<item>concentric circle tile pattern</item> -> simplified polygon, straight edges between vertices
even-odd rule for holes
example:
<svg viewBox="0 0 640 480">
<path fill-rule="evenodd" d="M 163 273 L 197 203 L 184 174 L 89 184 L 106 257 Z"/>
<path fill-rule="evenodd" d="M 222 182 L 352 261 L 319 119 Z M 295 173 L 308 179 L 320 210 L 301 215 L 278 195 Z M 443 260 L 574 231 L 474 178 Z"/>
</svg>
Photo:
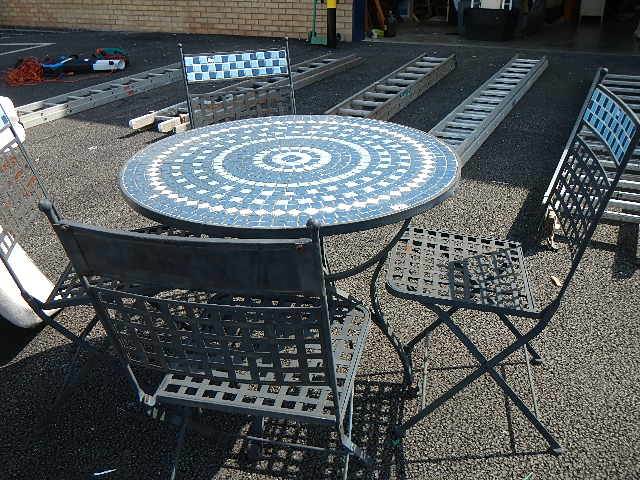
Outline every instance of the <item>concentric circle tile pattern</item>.
<svg viewBox="0 0 640 480">
<path fill-rule="evenodd" d="M 453 152 L 441 142 L 423 132 L 387 122 L 347 117 L 325 116 L 282 116 L 234 121 L 194 130 L 160 141 L 135 155 L 124 167 L 121 177 L 121 188 L 128 202 L 142 214 L 171 225 L 190 226 L 195 230 L 219 233 L 227 229 L 237 231 L 262 229 L 266 235 L 275 230 L 288 232 L 303 229 L 309 217 L 318 220 L 327 233 L 346 233 L 407 218 L 433 206 L 450 194 L 459 177 L 459 165 Z"/>
</svg>

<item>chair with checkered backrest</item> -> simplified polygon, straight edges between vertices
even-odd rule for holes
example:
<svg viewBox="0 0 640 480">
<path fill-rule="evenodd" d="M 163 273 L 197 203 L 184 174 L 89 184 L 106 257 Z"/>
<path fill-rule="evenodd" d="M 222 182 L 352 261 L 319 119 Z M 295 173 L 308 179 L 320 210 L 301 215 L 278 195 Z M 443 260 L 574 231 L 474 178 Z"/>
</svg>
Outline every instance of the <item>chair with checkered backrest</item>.
<svg viewBox="0 0 640 480">
<path fill-rule="evenodd" d="M 581 122 L 574 130 L 573 139 L 566 155 L 557 172 L 546 202 L 547 209 L 555 214 L 572 256 L 573 263 L 560 295 L 563 295 L 572 277 L 611 196 L 627 165 L 640 138 L 640 129 L 637 118 L 627 105 L 602 85 L 598 85 L 594 88 L 588 101 L 585 106 Z M 616 167 L 613 172 L 607 172 L 596 155 L 584 139 L 582 133 L 586 128 L 601 140 L 608 150 L 608 158 L 612 159 Z"/>
<path fill-rule="evenodd" d="M 593 88 L 579 123 L 573 132 L 556 174 L 545 207 L 546 212 L 551 211 L 564 235 L 571 262 L 555 298 L 543 310 L 536 307 L 522 247 L 518 242 L 464 234 L 431 230 L 413 226 L 408 229 L 389 255 L 385 288 L 394 296 L 419 302 L 439 317 L 408 343 L 404 351 L 409 356 L 417 344 L 430 336 L 438 326 L 447 325 L 478 363 L 478 368 L 397 428 L 395 433 L 399 437 L 453 396 L 486 373 L 490 375 L 548 443 L 552 453 L 559 454 L 565 451 L 538 418 L 536 403 L 532 412 L 495 368 L 522 347 L 527 360 L 527 367 L 543 361 L 530 342 L 543 332 L 557 310 L 609 200 L 623 172 L 640 137 L 640 122 L 631 109 L 607 89 L 598 85 Z M 474 310 L 494 313 L 515 338 L 513 342 L 487 358 L 452 318 L 458 310 Z M 590 147 L 577 133 L 588 127 L 607 147 L 616 165 L 614 173 L 607 173 Z M 511 315 L 534 322 L 533 326 L 524 333 L 510 320 Z M 412 372 L 409 368 L 405 377 L 412 381 Z"/>
<path fill-rule="evenodd" d="M 285 39 L 284 47 L 267 50 L 188 54 L 184 53 L 181 43 L 179 46 L 191 128 L 232 120 L 277 115 L 296 114 L 295 98 L 289 52 L 288 39 Z M 212 85 L 219 85 L 223 82 L 233 82 L 231 85 L 211 91 Z"/>
<path fill-rule="evenodd" d="M 252 415 L 260 420 L 252 432 L 259 438 L 263 417 L 276 417 L 333 426 L 338 430 L 341 451 L 347 461 L 350 454 L 368 463 L 368 458 L 351 440 L 351 417 L 354 379 L 370 323 L 369 310 L 345 298 L 327 298 L 320 249 L 319 228 L 310 222 L 309 238 L 290 240 L 246 240 L 178 238 L 103 229 L 60 220 L 49 202 L 40 206 L 47 213 L 55 230 L 91 295 L 94 306 L 115 346 L 139 398 L 145 406 L 186 407 L 178 442 L 180 448 L 190 407 Z M 90 279 L 97 275 L 119 280 L 120 284 L 146 286 L 157 294 L 141 295 L 122 288 L 116 290 L 93 284 Z M 161 371 L 164 375 L 155 391 L 147 393 L 140 386 L 134 371 L 136 367 Z M 259 442 L 274 443 L 278 441 L 260 437 Z"/>
</svg>

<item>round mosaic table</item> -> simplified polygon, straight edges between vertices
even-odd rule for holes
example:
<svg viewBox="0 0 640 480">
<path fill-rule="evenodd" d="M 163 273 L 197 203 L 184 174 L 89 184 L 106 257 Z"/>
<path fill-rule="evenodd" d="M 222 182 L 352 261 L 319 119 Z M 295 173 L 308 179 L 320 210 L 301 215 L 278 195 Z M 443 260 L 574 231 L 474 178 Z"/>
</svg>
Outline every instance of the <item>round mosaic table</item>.
<svg viewBox="0 0 640 480">
<path fill-rule="evenodd" d="M 128 203 L 141 214 L 165 224 L 213 235 L 256 237 L 304 236 L 308 218 L 319 221 L 324 235 L 352 232 L 405 220 L 438 204 L 452 193 L 459 177 L 460 165 L 454 153 L 448 146 L 424 132 L 387 122 L 339 116 L 278 116 L 227 122 L 193 130 L 159 141 L 143 150 L 130 159 L 121 172 L 120 186 Z"/>
</svg>

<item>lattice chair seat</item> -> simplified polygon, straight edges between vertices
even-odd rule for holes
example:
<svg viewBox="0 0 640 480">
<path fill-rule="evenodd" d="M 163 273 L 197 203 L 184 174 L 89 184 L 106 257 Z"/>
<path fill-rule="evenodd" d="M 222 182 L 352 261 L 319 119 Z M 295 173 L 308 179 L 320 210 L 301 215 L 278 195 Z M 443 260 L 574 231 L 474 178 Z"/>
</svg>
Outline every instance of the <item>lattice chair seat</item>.
<svg viewBox="0 0 640 480">
<path fill-rule="evenodd" d="M 388 289 L 399 296 L 430 299 L 443 304 L 473 304 L 512 310 L 523 313 L 536 311 L 526 271 L 522 249 L 518 242 L 410 227 L 389 255 L 386 283 Z"/>
<path fill-rule="evenodd" d="M 283 378 L 288 385 L 279 385 L 276 376 L 271 372 L 264 376 L 269 384 L 233 383 L 224 378 L 223 371 L 220 378 L 211 378 L 173 374 L 166 375 L 155 393 L 155 399 L 161 403 L 197 406 L 202 408 L 208 405 L 217 410 L 223 410 L 235 413 L 251 413 L 258 409 L 268 416 L 288 418 L 331 424 L 336 422 L 335 400 L 330 387 L 326 385 L 310 386 L 298 386 L 299 380 L 295 374 L 284 374 Z M 336 368 L 338 391 L 340 398 L 340 412 L 346 412 L 351 388 L 371 319 L 369 311 L 361 306 L 342 305 L 332 310 L 332 333 L 333 357 Z M 322 360 L 318 359 L 308 359 L 308 365 L 311 371 L 320 369 Z M 261 364 L 258 360 L 257 368 L 273 369 L 273 365 L 266 361 Z M 249 367 L 245 359 L 240 358 L 236 368 Z M 304 355 L 309 356 L 313 355 L 308 346 Z M 297 362 L 297 352 L 293 352 L 292 362 Z M 295 350 L 295 345 L 288 348 Z"/>
</svg>

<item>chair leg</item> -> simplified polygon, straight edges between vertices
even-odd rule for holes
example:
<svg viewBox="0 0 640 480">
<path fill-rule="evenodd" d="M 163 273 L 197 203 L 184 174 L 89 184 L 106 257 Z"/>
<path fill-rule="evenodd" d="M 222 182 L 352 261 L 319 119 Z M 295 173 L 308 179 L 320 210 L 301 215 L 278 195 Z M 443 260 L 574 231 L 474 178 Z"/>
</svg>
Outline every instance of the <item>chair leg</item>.
<svg viewBox="0 0 640 480">
<path fill-rule="evenodd" d="M 348 406 L 345 420 L 346 424 L 346 434 L 350 440 L 351 439 L 352 429 L 353 403 L 354 392 L 352 390 Z M 347 480 L 349 466 L 350 454 L 348 450 L 344 459 L 342 480 Z"/>
<path fill-rule="evenodd" d="M 341 428 L 339 433 L 340 435 L 341 446 L 345 454 L 345 458 L 343 474 L 343 479 L 345 479 L 348 473 L 349 457 L 353 456 L 362 463 L 365 467 L 369 468 L 373 466 L 373 459 L 360 447 L 353 442 L 351 438 L 352 430 L 353 407 L 354 392 L 352 388 L 350 399 L 344 421 L 346 422 L 346 433 Z"/>
<path fill-rule="evenodd" d="M 443 323 L 443 318 L 438 318 L 427 327 L 421 332 L 408 342 L 405 346 L 405 350 L 408 354 L 413 350 L 418 343 L 424 339 L 430 337 L 434 330 Z"/>
<path fill-rule="evenodd" d="M 40 316 L 46 324 L 68 339 L 89 351 L 99 353 L 99 349 L 98 349 L 86 341 L 82 333 L 78 336 L 52 318 Z M 89 333 L 93 327 L 97 324 L 98 320 L 95 316 L 86 328 L 82 331 Z"/>
<path fill-rule="evenodd" d="M 73 385 L 77 385 L 84 376 L 90 369 L 97 355 L 98 350 L 90 351 L 92 355 L 88 362 L 74 375 L 75 368 L 78 362 L 81 350 L 86 343 L 86 338 L 96 325 L 98 321 L 98 317 L 96 315 L 83 330 L 74 343 L 76 347 L 73 357 L 58 394 L 53 404 L 54 408 L 58 406 L 61 401 L 64 397 L 67 389 Z"/>
<path fill-rule="evenodd" d="M 477 369 L 469 374 L 448 390 L 442 394 L 419 412 L 402 424 L 395 426 L 393 431 L 394 435 L 394 443 L 398 443 L 407 431 L 477 379 L 486 373 L 490 374 L 507 395 L 522 412 L 549 444 L 552 453 L 559 455 L 565 451 L 534 414 L 528 408 L 513 390 L 507 385 L 505 380 L 495 371 L 495 367 L 542 332 L 549 320 L 545 318 L 541 320 L 525 334 L 519 336 L 517 340 L 489 359 L 486 358 L 452 320 L 447 313 L 437 306 L 431 304 L 429 308 L 436 313 L 445 317 L 445 323 L 460 340 L 480 364 Z"/>
<path fill-rule="evenodd" d="M 518 329 L 508 318 L 508 317 L 502 314 L 498 314 L 498 316 L 505 325 L 512 333 L 518 339 L 522 337 L 521 333 Z M 526 342 L 525 347 L 531 356 L 531 363 L 535 365 L 539 365 L 543 363 L 543 359 L 539 354 L 530 344 Z"/>
<path fill-rule="evenodd" d="M 247 449 L 247 454 L 248 458 L 252 461 L 256 461 L 263 457 L 263 443 L 255 440 L 248 440 Z M 251 424 L 249 432 L 250 435 L 256 437 L 262 437 L 264 434 L 264 417 L 258 416 L 254 418 Z"/>
<path fill-rule="evenodd" d="M 513 402 L 516 406 L 543 437 L 549 445 L 550 449 L 555 455 L 560 455 L 566 451 L 558 442 L 532 411 L 528 407 L 511 387 L 507 383 L 501 375 L 493 367 L 487 368 L 487 372 Z M 481 365 L 487 364 L 487 359 L 456 324 L 450 319 L 446 322 L 454 334 L 458 337 L 468 350 Z"/>
<path fill-rule="evenodd" d="M 183 416 L 182 423 L 178 432 L 177 435 L 176 447 L 174 451 L 173 462 L 171 469 L 170 480 L 175 480 L 176 477 L 177 467 L 182 449 L 184 444 L 184 440 L 186 432 L 190 417 L 190 408 L 185 406 Z"/>
</svg>

